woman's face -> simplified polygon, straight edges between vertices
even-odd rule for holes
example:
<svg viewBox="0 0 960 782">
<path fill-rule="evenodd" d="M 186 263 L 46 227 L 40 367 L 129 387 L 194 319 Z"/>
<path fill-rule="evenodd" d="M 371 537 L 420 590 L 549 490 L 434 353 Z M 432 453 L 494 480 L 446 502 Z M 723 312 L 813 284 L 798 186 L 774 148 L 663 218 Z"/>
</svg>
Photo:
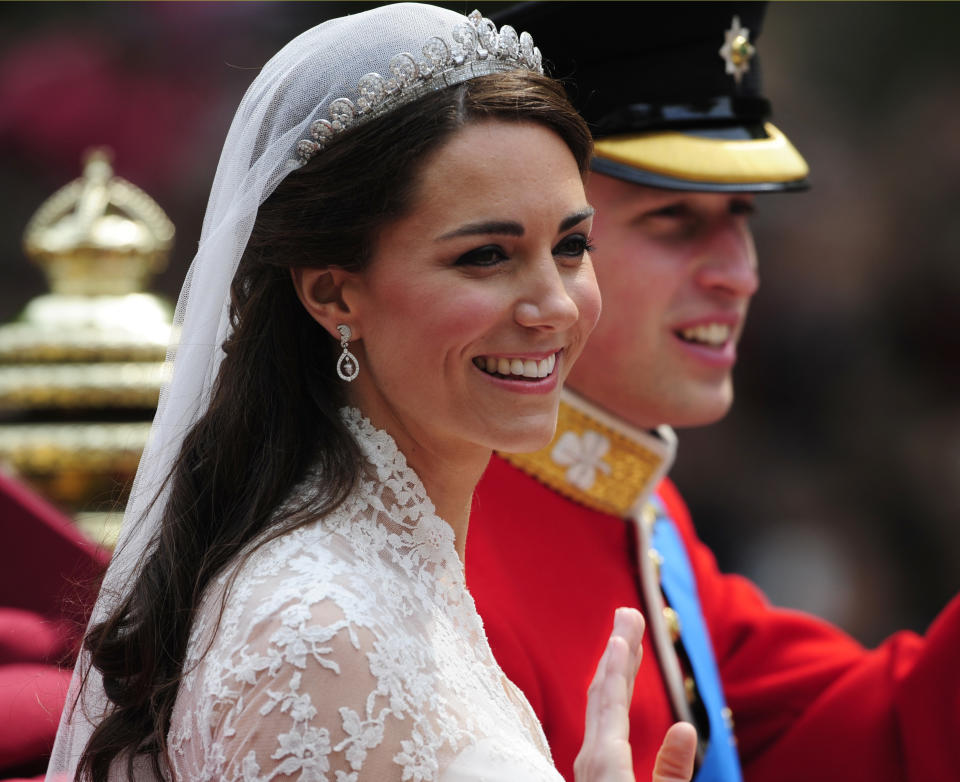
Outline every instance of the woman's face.
<svg viewBox="0 0 960 782">
<path fill-rule="evenodd" d="M 600 298 L 587 248 L 593 210 L 586 202 L 582 180 L 572 153 L 558 136 L 540 125 L 489 120 L 467 125 L 431 154 L 421 169 L 409 213 L 382 230 L 369 267 L 345 279 L 341 292 L 355 337 L 350 349 L 359 357 L 360 374 L 349 390 L 353 400 L 375 424 L 391 432 L 403 451 L 424 447 L 437 456 L 452 456 L 458 449 L 475 447 L 520 452 L 546 446 L 554 432 L 561 385 L 599 316 Z"/>
</svg>

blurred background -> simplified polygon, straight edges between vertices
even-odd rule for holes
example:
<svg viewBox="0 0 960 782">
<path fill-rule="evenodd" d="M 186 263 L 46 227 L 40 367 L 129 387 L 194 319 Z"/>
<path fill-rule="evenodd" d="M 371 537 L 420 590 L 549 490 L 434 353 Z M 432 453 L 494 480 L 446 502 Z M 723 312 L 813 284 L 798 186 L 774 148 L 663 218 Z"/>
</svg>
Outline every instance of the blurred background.
<svg viewBox="0 0 960 782">
<path fill-rule="evenodd" d="M 955 44 L 960 25 L 960 4 L 776 3 L 769 10 L 759 44 L 767 95 L 774 103 L 774 120 L 811 163 L 813 188 L 809 193 L 761 197 L 755 224 L 763 280 L 740 351 L 735 409 L 720 425 L 682 432 L 675 478 L 723 567 L 748 574 L 778 604 L 804 608 L 838 623 L 870 645 L 900 627 L 923 630 L 960 584 L 960 266 L 960 51 Z M 29 218 L 52 193 L 81 174 L 84 150 L 101 144 L 112 148 L 115 173 L 146 191 L 172 219 L 178 233 L 167 266 L 148 282 L 150 290 L 174 301 L 199 237 L 208 189 L 232 114 L 257 69 L 290 37 L 325 18 L 363 9 L 366 3 L 1 3 L 0 17 L 0 324 L 17 319 L 27 302 L 48 290 L 43 271 L 27 260 L 20 242 Z M 487 15 L 503 4 L 477 2 Z M 467 13 L 475 4 L 446 3 Z"/>
</svg>

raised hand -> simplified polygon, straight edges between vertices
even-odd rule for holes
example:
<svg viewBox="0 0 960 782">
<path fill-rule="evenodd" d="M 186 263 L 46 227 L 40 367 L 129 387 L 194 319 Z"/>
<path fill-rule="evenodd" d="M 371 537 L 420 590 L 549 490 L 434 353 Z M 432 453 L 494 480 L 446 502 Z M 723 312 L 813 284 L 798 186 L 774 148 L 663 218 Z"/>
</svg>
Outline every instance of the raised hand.
<svg viewBox="0 0 960 782">
<path fill-rule="evenodd" d="M 645 624 L 640 612 L 630 608 L 620 608 L 615 613 L 613 630 L 588 691 L 584 742 L 574 764 L 576 782 L 635 782 L 629 739 L 629 708 L 636 676 L 642 657 L 642 638 Z M 668 730 L 657 756 L 652 782 L 691 782 L 697 739 L 695 729 L 687 723 L 677 723 Z"/>
</svg>

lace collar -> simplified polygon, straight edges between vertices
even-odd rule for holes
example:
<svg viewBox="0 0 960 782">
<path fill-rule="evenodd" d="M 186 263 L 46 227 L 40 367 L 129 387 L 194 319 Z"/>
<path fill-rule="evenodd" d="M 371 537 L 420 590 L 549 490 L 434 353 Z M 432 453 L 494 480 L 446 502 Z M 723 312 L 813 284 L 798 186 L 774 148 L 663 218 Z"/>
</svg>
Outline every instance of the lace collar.
<svg viewBox="0 0 960 782">
<path fill-rule="evenodd" d="M 366 481 L 362 479 L 353 496 L 355 501 L 368 504 L 379 498 L 372 510 L 386 514 L 393 530 L 387 541 L 414 559 L 442 566 L 450 577 L 459 582 L 464 581 L 463 565 L 455 549 L 455 535 L 451 526 L 436 513 L 436 509 L 418 475 L 408 464 L 404 455 L 392 437 L 386 431 L 376 428 L 357 408 L 345 407 L 339 411 L 347 428 L 354 437 L 368 464 Z M 371 481 L 379 485 L 380 491 L 369 485 Z M 373 523 L 380 524 L 376 519 L 377 514 L 372 514 Z"/>
</svg>

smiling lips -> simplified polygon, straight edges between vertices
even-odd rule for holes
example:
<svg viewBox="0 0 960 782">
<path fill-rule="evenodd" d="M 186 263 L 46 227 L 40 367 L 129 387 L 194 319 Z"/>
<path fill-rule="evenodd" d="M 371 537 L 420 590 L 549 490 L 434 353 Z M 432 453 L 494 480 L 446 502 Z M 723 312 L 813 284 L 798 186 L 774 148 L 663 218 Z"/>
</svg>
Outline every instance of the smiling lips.
<svg viewBox="0 0 960 782">
<path fill-rule="evenodd" d="M 554 353 L 546 358 L 539 360 L 517 358 L 486 356 L 479 356 L 473 359 L 473 363 L 480 369 L 489 374 L 514 379 L 523 379 L 534 380 L 546 378 L 551 375 L 555 368 L 558 353 Z"/>
<path fill-rule="evenodd" d="M 716 322 L 702 324 L 682 329 L 675 333 L 684 341 L 716 348 L 721 347 L 727 343 L 731 337 L 732 329 L 730 325 Z"/>
</svg>

